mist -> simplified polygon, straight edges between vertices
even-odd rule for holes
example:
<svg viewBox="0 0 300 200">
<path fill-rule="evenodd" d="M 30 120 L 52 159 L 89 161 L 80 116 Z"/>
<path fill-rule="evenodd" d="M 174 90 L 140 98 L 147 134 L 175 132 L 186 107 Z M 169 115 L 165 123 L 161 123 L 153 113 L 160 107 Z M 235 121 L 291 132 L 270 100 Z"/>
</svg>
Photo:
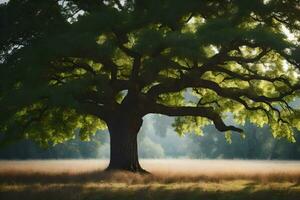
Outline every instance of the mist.
<svg viewBox="0 0 300 200">
<path fill-rule="evenodd" d="M 224 134 L 216 130 L 212 125 L 204 127 L 203 132 L 203 136 L 195 135 L 193 132 L 185 135 L 180 135 L 175 132 L 172 126 L 174 118 L 161 115 L 150 114 L 145 116 L 143 125 L 138 135 L 138 152 L 140 158 L 150 158 L 154 159 L 163 158 L 217 159 L 269 159 L 292 160 L 300 159 L 300 139 L 298 131 L 295 135 L 297 143 L 289 143 L 285 138 L 281 138 L 274 139 L 268 127 L 259 128 L 250 123 L 246 123 L 243 128 L 247 137 L 243 139 L 239 134 L 232 133 L 231 144 L 226 141 Z M 109 133 L 106 131 L 98 131 L 95 136 L 92 136 L 90 141 L 86 142 L 80 140 L 78 135 L 75 139 L 47 148 L 42 148 L 30 141 L 26 140 L 18 142 L 5 148 L 0 148 L 0 159 L 59 159 L 63 158 L 66 159 L 70 158 L 74 159 L 95 158 L 105 159 L 109 158 L 110 154 Z M 227 119 L 227 123 L 232 123 L 230 116 Z"/>
</svg>

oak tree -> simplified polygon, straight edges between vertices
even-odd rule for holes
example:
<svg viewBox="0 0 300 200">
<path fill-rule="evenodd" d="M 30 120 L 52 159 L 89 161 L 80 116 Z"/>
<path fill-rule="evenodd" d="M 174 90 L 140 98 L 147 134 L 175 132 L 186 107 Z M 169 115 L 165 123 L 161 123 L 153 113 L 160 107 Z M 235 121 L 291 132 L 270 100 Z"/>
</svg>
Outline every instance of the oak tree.
<svg viewBox="0 0 300 200">
<path fill-rule="evenodd" d="M 108 128 L 110 134 L 111 150 L 109 169 L 120 169 L 138 172 L 143 171 L 138 161 L 137 146 L 137 135 L 143 122 L 143 116 L 150 113 L 175 116 L 174 128 L 178 133 L 195 132 L 201 135 L 201 127 L 211 123 L 230 140 L 230 131 L 243 135 L 242 126 L 247 119 L 261 127 L 267 124 L 271 127 L 274 137 L 284 137 L 294 142 L 293 129 L 300 128 L 299 114 L 296 103 L 299 94 L 300 62 L 299 34 L 300 28 L 300 0 L 115 0 L 42 0 L 11 0 L 7 3 L 0 5 L 0 130 L 3 134 L 2 143 L 24 138 L 31 139 L 42 145 L 51 145 L 63 142 L 75 136 L 74 132 L 79 130 L 82 139 L 86 139 L 97 130 Z M 230 124 L 224 122 L 229 113 L 236 123 Z"/>
</svg>

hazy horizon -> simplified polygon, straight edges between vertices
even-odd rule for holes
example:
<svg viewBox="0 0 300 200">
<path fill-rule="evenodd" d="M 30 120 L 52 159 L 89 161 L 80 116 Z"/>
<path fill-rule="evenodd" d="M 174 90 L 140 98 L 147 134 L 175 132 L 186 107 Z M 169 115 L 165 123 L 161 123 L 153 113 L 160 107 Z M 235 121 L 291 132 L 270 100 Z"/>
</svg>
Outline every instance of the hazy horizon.
<svg viewBox="0 0 300 200">
<path fill-rule="evenodd" d="M 199 136 L 192 133 L 180 136 L 175 131 L 172 126 L 173 118 L 160 115 L 145 115 L 143 125 L 138 135 L 138 149 L 140 158 L 165 159 L 179 158 L 192 159 L 226 159 L 287 160 L 300 160 L 300 140 L 295 143 L 290 143 L 284 139 L 274 139 L 268 127 L 260 128 L 248 123 L 245 126 L 247 137 L 243 140 L 240 135 L 233 133 L 231 145 L 226 140 L 224 133 L 219 132 L 212 126 L 205 127 L 203 136 Z M 90 142 L 82 142 L 78 139 L 70 141 L 64 144 L 59 144 L 53 147 L 46 149 L 39 148 L 31 142 L 25 142 L 17 144 L 0 149 L 0 159 L 87 159 L 91 158 L 108 159 L 110 154 L 109 133 L 106 131 L 96 133 L 96 136 L 92 137 Z M 229 116 L 228 123 L 233 123 Z M 295 133 L 299 140 L 299 133 Z"/>
</svg>

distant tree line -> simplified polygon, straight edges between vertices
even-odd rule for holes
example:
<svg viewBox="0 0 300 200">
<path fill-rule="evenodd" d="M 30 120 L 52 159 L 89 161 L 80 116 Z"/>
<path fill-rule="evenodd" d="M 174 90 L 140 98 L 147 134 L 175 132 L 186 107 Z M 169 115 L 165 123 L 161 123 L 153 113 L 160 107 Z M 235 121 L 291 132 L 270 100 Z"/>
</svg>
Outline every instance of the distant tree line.
<svg viewBox="0 0 300 200">
<path fill-rule="evenodd" d="M 3 148 L 0 148 L 0 159 L 52 159 L 75 158 L 95 158 L 99 157 L 98 152 L 99 148 L 103 146 L 107 142 L 107 138 L 105 133 L 99 131 L 92 137 L 90 141 L 82 141 L 78 135 L 73 139 L 61 144 L 56 145 L 51 147 L 43 147 L 39 146 L 35 143 L 29 140 L 23 140 L 7 146 Z"/>
<path fill-rule="evenodd" d="M 183 139 L 171 132 L 171 127 L 172 119 L 163 117 L 153 117 L 148 125 L 143 126 L 139 139 L 139 156 L 143 158 L 179 158 L 186 157 L 191 158 L 214 159 L 283 159 L 300 160 L 300 133 L 295 132 L 296 144 L 283 139 L 276 139 L 272 136 L 268 127 L 259 128 L 250 123 L 246 123 L 244 127 L 246 137 L 244 138 L 237 134 L 231 135 L 231 143 L 229 144 L 223 133 L 218 131 L 212 126 L 206 126 L 203 131 L 203 136 L 196 135 L 192 133 L 185 135 Z M 90 158 L 109 158 L 109 153 L 110 149 L 108 132 L 103 131 L 99 131 L 88 141 L 81 141 L 79 134 L 73 139 L 61 144 L 58 144 L 52 147 L 44 148 L 37 145 L 31 141 L 27 140 L 20 141 L 6 147 L 0 148 L 0 159 L 61 159 Z"/>
<path fill-rule="evenodd" d="M 192 149 L 190 149 L 191 152 L 190 157 L 195 158 L 206 158 L 241 159 L 283 159 L 300 160 L 300 133 L 298 132 L 295 133 L 296 142 L 292 143 L 286 140 L 272 137 L 272 135 L 268 126 L 262 128 L 258 128 L 254 125 L 247 122 L 244 128 L 246 131 L 246 137 L 244 138 L 237 134 L 238 135 L 233 134 L 231 138 L 231 144 L 228 144 L 224 136 L 224 134 L 217 131 L 211 126 L 205 127 L 204 134 L 201 138 L 195 135 L 191 135 L 193 145 L 190 145 Z"/>
</svg>

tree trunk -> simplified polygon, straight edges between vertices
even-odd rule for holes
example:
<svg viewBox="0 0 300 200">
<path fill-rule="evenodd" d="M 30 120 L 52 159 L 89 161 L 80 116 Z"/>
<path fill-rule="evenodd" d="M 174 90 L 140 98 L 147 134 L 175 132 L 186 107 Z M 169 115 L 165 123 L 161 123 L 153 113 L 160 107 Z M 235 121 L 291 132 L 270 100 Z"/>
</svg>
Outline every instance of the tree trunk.
<svg viewBox="0 0 300 200">
<path fill-rule="evenodd" d="M 108 128 L 110 133 L 110 162 L 107 170 L 124 170 L 133 172 L 148 173 L 140 166 L 138 157 L 137 136 L 139 130 L 142 125 L 142 119 L 132 118 L 124 116 L 117 119 L 110 120 L 108 124 Z"/>
</svg>

